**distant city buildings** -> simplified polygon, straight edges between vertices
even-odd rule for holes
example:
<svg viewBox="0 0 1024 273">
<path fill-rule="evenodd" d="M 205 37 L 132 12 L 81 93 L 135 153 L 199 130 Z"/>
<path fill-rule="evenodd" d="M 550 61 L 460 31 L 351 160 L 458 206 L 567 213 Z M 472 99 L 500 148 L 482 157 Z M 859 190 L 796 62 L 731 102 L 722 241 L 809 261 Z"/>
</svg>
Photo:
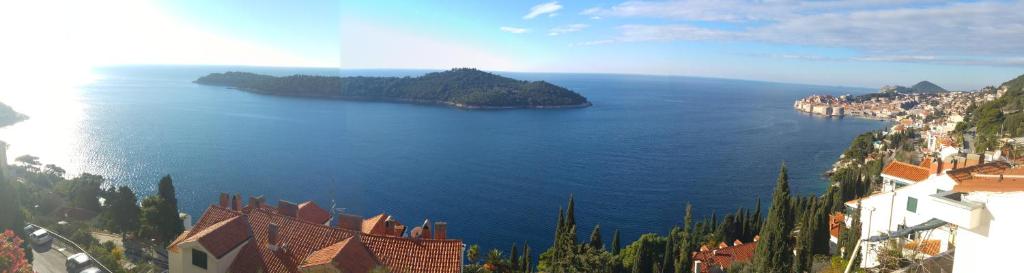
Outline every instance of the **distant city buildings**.
<svg viewBox="0 0 1024 273">
<path fill-rule="evenodd" d="M 260 272 L 330 272 L 363 273 L 380 268 L 392 272 L 425 273 L 456 273 L 462 271 L 464 246 L 461 240 L 447 238 L 447 223 L 426 221 L 410 228 L 387 214 L 381 214 L 368 218 L 342 213 L 335 215 L 312 202 L 296 204 L 281 200 L 276 207 L 267 204 L 262 197 L 251 197 L 247 205 L 242 206 L 241 197 L 221 194 L 219 203 L 208 208 L 192 229 L 185 231 L 168 246 L 170 273 L 196 272 L 235 273 Z"/>
</svg>

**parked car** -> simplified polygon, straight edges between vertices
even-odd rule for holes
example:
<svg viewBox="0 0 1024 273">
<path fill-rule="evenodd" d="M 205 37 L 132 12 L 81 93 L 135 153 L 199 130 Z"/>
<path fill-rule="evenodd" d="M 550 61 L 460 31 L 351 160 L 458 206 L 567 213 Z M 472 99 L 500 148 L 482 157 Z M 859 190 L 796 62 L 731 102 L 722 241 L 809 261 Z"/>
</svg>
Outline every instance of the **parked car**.
<svg viewBox="0 0 1024 273">
<path fill-rule="evenodd" d="M 52 237 L 46 229 L 39 228 L 39 229 L 35 231 L 30 234 L 29 239 L 33 244 L 40 245 L 48 243 L 54 239 Z"/>
<path fill-rule="evenodd" d="M 78 271 L 78 273 L 101 273 L 105 272 L 96 267 L 91 267 Z"/>
<path fill-rule="evenodd" d="M 67 259 L 66 264 L 66 268 L 67 272 L 79 272 L 79 270 L 85 269 L 92 265 L 92 261 L 88 255 L 84 253 L 79 253 L 71 255 Z"/>
<path fill-rule="evenodd" d="M 24 234 L 31 234 L 41 228 L 33 224 L 28 224 L 28 225 L 24 227 L 23 232 L 24 230 Z"/>
</svg>

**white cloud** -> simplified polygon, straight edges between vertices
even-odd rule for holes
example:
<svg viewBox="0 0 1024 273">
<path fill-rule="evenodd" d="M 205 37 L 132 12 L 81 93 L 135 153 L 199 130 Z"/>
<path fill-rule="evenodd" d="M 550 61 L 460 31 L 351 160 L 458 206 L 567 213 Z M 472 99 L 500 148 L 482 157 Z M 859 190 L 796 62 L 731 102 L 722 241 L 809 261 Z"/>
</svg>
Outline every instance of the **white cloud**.
<svg viewBox="0 0 1024 273">
<path fill-rule="evenodd" d="M 700 1 L 651 2 L 631 1 L 608 8 L 593 8 L 582 11 L 586 15 L 628 17 L 633 16 L 723 22 L 735 26 L 728 28 L 713 28 L 683 23 L 657 24 L 632 24 L 618 27 L 619 35 L 613 39 L 618 42 L 693 40 L 739 41 L 850 49 L 860 52 L 864 57 L 846 59 L 858 61 L 919 62 L 938 63 L 1012 65 L 1020 63 L 1004 60 L 1024 57 L 1024 18 L 1009 10 L 1024 10 L 1024 2 L 983 2 L 930 4 L 913 6 L 899 5 L 883 7 L 881 2 L 825 2 L 794 3 L 780 1 L 794 7 L 778 7 L 773 3 L 750 3 L 749 7 L 739 7 L 734 11 L 717 7 L 709 7 Z M 741 1 L 713 2 L 728 7 Z"/>
<path fill-rule="evenodd" d="M 522 17 L 527 20 L 532 19 L 540 15 L 549 14 L 549 16 L 553 16 L 556 11 L 562 9 L 562 6 L 556 1 L 544 3 L 533 6 L 530 10 L 528 14 Z"/>
<path fill-rule="evenodd" d="M 502 31 L 515 34 L 523 34 L 529 31 L 528 29 L 522 28 L 513 27 L 505 26 L 498 28 Z"/>
<path fill-rule="evenodd" d="M 578 32 L 590 26 L 589 25 L 583 24 L 572 24 L 570 25 L 566 25 L 557 27 L 550 29 L 548 35 L 553 36 L 574 32 Z"/>
</svg>

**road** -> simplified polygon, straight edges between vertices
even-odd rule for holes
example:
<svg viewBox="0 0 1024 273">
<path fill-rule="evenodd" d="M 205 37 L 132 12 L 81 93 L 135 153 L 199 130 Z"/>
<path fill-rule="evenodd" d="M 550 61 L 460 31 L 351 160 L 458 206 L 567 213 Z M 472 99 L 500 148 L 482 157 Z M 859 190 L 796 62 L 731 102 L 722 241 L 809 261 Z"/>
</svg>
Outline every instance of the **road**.
<svg viewBox="0 0 1024 273">
<path fill-rule="evenodd" d="M 62 252 L 63 250 L 59 244 L 54 244 L 53 242 L 40 245 L 32 245 L 33 253 L 33 259 L 32 264 L 34 272 L 43 273 L 67 273 L 65 267 L 66 255 Z"/>
</svg>

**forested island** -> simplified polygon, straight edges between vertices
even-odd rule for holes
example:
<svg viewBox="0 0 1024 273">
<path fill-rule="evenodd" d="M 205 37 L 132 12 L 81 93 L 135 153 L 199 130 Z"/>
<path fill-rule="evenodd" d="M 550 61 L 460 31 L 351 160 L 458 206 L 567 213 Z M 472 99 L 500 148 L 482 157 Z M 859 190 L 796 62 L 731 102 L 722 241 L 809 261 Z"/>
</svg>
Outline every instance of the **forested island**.
<svg viewBox="0 0 1024 273">
<path fill-rule="evenodd" d="M 0 127 L 8 126 L 24 120 L 28 118 L 26 115 L 17 112 L 11 107 L 3 103 L 0 103 Z"/>
<path fill-rule="evenodd" d="M 350 77 L 295 75 L 280 77 L 244 72 L 213 73 L 198 79 L 194 83 L 208 85 L 223 86 L 260 94 L 354 100 L 363 100 L 442 104 L 460 108 L 471 109 L 546 108 L 561 108 L 586 107 L 592 105 L 585 97 L 571 90 L 543 81 L 521 81 L 470 68 L 460 68 L 446 71 L 429 73 L 418 77 Z"/>
</svg>

